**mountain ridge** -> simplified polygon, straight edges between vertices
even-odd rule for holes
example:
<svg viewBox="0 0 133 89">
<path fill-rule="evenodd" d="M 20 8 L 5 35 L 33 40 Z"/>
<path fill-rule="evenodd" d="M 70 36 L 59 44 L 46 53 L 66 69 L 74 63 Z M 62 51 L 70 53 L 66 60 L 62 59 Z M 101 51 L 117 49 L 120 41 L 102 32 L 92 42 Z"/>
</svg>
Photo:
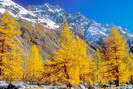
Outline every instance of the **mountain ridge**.
<svg viewBox="0 0 133 89">
<path fill-rule="evenodd" d="M 63 9 L 59 6 L 58 5 L 54 6 L 47 3 L 43 5 L 34 6 L 28 10 L 16 3 L 11 0 L 0 0 L 0 12 L 3 13 L 5 9 L 6 10 L 9 11 L 13 16 L 19 19 L 21 19 L 29 21 L 34 23 L 38 23 L 44 25 L 44 27 L 55 30 L 60 29 L 61 25 L 66 21 L 67 21 L 70 27 L 74 33 L 74 34 L 79 35 L 84 38 L 87 42 L 100 42 L 101 40 L 105 40 L 110 32 L 111 32 L 112 27 L 116 25 L 104 24 L 98 23 L 94 20 L 86 18 L 83 14 L 79 13 L 72 14 L 68 13 Z M 128 33 L 126 28 L 122 28 L 121 26 L 116 26 L 120 31 L 123 34 L 132 42 L 129 42 L 133 44 L 133 34 L 129 33 Z"/>
<path fill-rule="evenodd" d="M 120 32 L 128 37 L 131 37 L 132 39 L 132 34 L 127 34 L 128 29 L 124 28 L 123 27 L 109 24 L 104 24 L 98 23 L 94 20 L 93 19 L 89 19 L 79 12 L 74 14 L 67 13 L 65 10 L 58 6 L 54 6 L 49 4 L 50 3 L 47 3 L 43 5 L 33 6 L 35 7 L 28 9 L 31 11 L 35 14 L 40 16 L 42 17 L 46 17 L 50 19 L 55 22 L 61 26 L 66 20 L 73 31 L 75 33 L 79 34 L 85 38 L 87 42 L 88 41 L 92 41 L 91 40 L 95 41 L 93 40 L 99 41 L 100 38 L 106 38 L 111 31 L 112 27 L 115 26 L 120 30 Z"/>
<path fill-rule="evenodd" d="M 16 3 L 11 0 L 0 0 L 0 12 L 2 13 L 7 10 L 10 14 L 17 18 L 22 19 L 33 22 L 34 24 L 36 22 L 41 23 L 46 27 L 48 28 L 55 29 L 59 27 L 59 26 L 55 24 L 57 23 L 55 23 L 49 19 L 47 18 L 43 18 L 43 19 L 40 17 L 34 15 L 34 14 L 23 7 Z M 44 23 L 46 24 L 43 24 Z"/>
</svg>

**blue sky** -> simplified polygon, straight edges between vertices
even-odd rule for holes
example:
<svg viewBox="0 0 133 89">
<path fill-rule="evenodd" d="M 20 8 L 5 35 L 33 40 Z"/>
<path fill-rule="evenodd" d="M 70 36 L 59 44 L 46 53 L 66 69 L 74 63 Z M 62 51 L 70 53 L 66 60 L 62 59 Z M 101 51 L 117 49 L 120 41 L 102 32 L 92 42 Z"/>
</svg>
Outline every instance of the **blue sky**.
<svg viewBox="0 0 133 89">
<path fill-rule="evenodd" d="M 100 23 L 107 24 L 112 24 L 119 25 L 123 27 L 127 28 L 131 31 L 133 32 L 133 0 L 12 0 L 14 1 L 25 7 L 29 5 L 38 5 L 42 4 L 41 5 L 45 3 L 49 3 L 53 5 L 58 5 L 67 11 L 67 12 L 72 13 L 80 12 L 86 16 L 87 17 L 91 19 L 93 19 Z"/>
</svg>

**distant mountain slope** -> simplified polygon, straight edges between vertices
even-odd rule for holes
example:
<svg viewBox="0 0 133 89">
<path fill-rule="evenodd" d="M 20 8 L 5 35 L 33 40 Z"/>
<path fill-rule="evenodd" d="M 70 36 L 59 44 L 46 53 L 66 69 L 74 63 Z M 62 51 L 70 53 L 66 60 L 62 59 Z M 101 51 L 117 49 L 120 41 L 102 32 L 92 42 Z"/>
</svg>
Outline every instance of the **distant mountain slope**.
<svg viewBox="0 0 133 89">
<path fill-rule="evenodd" d="M 30 6 L 29 10 L 35 14 L 36 15 L 40 17 L 48 18 L 55 22 L 59 25 L 61 25 L 66 19 L 67 21 L 71 27 L 74 33 L 79 35 L 83 37 L 86 41 L 94 42 L 98 42 L 99 40 L 104 39 L 102 40 L 106 39 L 106 38 L 111 31 L 112 26 L 116 26 L 115 25 L 105 24 L 98 23 L 95 21 L 91 19 L 86 18 L 85 16 L 80 13 L 72 14 L 67 13 L 67 12 L 58 6 L 53 6 L 47 3 L 46 4 L 37 6 Z M 128 34 L 126 28 L 123 28 L 119 26 L 117 26 L 121 32 L 123 34 L 131 39 L 133 38 L 132 34 Z"/>
<path fill-rule="evenodd" d="M 41 23 L 46 27 L 48 28 L 55 29 L 59 27 L 60 26 L 56 25 L 56 23 L 51 20 L 47 18 L 45 18 L 39 17 L 34 14 L 30 11 L 27 10 L 23 7 L 16 3 L 11 0 L 0 0 L 0 11 L 1 13 L 5 12 L 5 10 L 9 11 L 13 16 L 17 18 L 22 19 L 36 23 L 36 22 Z"/>
<path fill-rule="evenodd" d="M 74 34 L 79 35 L 88 42 L 93 43 L 100 43 L 107 38 L 108 35 L 111 31 L 112 26 L 114 26 L 115 25 L 105 24 L 97 23 L 97 22 L 91 19 L 86 18 L 85 16 L 80 13 L 72 14 L 67 13 L 66 11 L 58 6 L 53 6 L 47 3 L 43 5 L 35 6 L 30 6 L 28 9 L 28 10 L 16 3 L 11 0 L 0 0 L 0 12 L 2 13 L 6 10 L 10 12 L 13 16 L 19 19 L 29 21 L 33 23 L 37 23 L 42 24 L 45 28 L 55 30 L 53 31 L 57 31 L 63 23 L 65 21 L 67 21 L 69 24 L 74 33 Z M 133 34 L 129 33 L 128 33 L 126 28 L 123 28 L 119 26 L 117 26 L 123 35 L 124 34 L 129 40 L 130 46 L 132 46 L 133 44 Z"/>
</svg>

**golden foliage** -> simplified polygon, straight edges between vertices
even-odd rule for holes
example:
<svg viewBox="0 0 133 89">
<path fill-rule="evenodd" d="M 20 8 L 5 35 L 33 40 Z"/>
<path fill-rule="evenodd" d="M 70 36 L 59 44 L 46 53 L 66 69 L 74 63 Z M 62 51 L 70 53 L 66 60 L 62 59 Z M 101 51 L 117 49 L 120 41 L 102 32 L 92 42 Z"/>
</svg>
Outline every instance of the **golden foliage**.
<svg viewBox="0 0 133 89">
<path fill-rule="evenodd" d="M 41 57 L 39 48 L 35 45 L 32 45 L 30 52 L 30 53 L 24 64 L 24 70 L 22 67 L 23 62 L 22 47 L 21 49 L 20 44 L 18 41 L 18 36 L 20 35 L 19 26 L 14 18 L 7 12 L 5 13 L 4 13 L 0 19 L 0 73 L 0 78 L 2 78 L 8 81 L 12 81 L 16 79 L 21 79 L 24 75 L 24 79 L 27 81 L 37 83 L 41 83 L 45 81 L 48 83 L 55 84 L 65 84 L 68 86 L 72 86 L 76 89 L 79 85 L 81 83 L 86 83 L 89 85 L 97 83 L 106 84 L 113 82 L 117 80 L 121 83 L 126 83 L 130 81 L 133 81 L 133 59 L 132 61 L 133 55 L 129 53 L 129 49 L 126 41 L 116 28 L 113 28 L 111 33 L 108 38 L 105 42 L 104 46 L 101 50 L 97 49 L 95 50 L 94 55 L 94 60 L 92 60 L 92 57 L 88 50 L 89 50 L 88 46 L 80 37 L 76 36 L 74 36 L 67 23 L 64 24 L 61 31 L 59 43 L 60 44 L 60 48 L 56 50 L 56 51 L 52 57 L 44 64 L 43 61 L 42 57 Z M 39 33 L 40 32 L 44 31 L 44 27 L 42 25 L 38 24 L 34 24 L 34 29 L 39 29 Z M 23 28 L 33 29 L 29 24 L 24 25 L 25 23 L 26 22 L 22 22 Z M 46 35 L 50 35 L 53 33 L 49 31 Z"/>
<path fill-rule="evenodd" d="M 131 74 L 129 70 L 128 63 L 130 58 L 129 55 L 129 49 L 127 43 L 124 39 L 124 37 L 120 34 L 116 28 L 114 28 L 113 27 L 112 32 L 109 36 L 107 41 L 105 43 L 105 48 L 104 52 L 105 50 L 104 54 L 105 52 L 104 58 L 105 56 L 106 65 L 108 69 L 107 70 L 109 71 L 106 71 L 106 79 L 111 82 L 117 80 L 121 82 L 119 83 L 123 83 L 124 81 L 124 83 L 129 81 L 130 74 Z"/>
<path fill-rule="evenodd" d="M 43 60 L 40 54 L 38 47 L 35 45 L 34 44 L 31 48 L 30 54 L 26 62 L 25 67 L 25 79 L 28 81 L 38 83 L 42 81 L 42 75 L 44 71 L 43 64 Z"/>
<path fill-rule="evenodd" d="M 103 56 L 103 54 L 102 49 L 98 48 L 100 49 L 97 48 L 94 53 L 95 67 L 96 65 L 95 70 L 95 76 L 96 78 L 95 83 L 97 83 L 106 84 L 107 82 L 106 77 L 105 79 L 106 75 L 105 77 L 105 73 L 107 70 L 107 66 L 104 65 L 106 64 Z"/>
<path fill-rule="evenodd" d="M 9 81 L 11 81 L 15 79 L 19 79 L 22 78 L 23 74 L 23 70 L 22 65 L 23 61 L 22 60 L 22 49 L 20 48 L 20 44 L 17 39 L 17 37 L 19 34 L 20 33 L 18 24 L 17 23 L 13 17 L 7 12 L 5 12 L 0 19 L 1 23 L 0 24 L 0 73 L 1 77 Z"/>
<path fill-rule="evenodd" d="M 93 70 L 93 61 L 92 63 L 91 58 L 87 51 L 88 49 L 87 45 L 83 40 L 78 37 L 74 38 L 74 37 L 71 30 L 68 27 L 67 23 L 65 23 L 61 32 L 60 48 L 56 51 L 55 55 L 50 59 L 52 60 L 48 60 L 45 65 L 45 77 L 47 81 L 47 82 L 52 83 L 64 83 L 68 85 L 78 86 L 81 82 L 82 81 L 92 83 L 93 79 L 92 68 Z"/>
</svg>

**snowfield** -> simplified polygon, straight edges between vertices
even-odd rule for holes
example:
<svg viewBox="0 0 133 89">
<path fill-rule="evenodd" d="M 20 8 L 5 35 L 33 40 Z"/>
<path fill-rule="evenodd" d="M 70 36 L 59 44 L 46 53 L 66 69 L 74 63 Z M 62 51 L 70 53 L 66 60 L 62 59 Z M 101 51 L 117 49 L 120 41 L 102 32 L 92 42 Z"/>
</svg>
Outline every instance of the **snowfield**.
<svg viewBox="0 0 133 89">
<path fill-rule="evenodd" d="M 44 24 L 44 26 L 50 29 L 56 29 L 60 27 L 53 21 L 47 18 L 43 18 L 38 16 L 34 14 L 32 13 L 34 12 L 29 11 L 23 7 L 16 3 L 11 0 L 0 0 L 0 13 L 2 13 L 2 14 L 6 11 L 7 11 L 13 16 L 17 18 L 25 20 L 36 23 L 40 23 Z"/>
</svg>

